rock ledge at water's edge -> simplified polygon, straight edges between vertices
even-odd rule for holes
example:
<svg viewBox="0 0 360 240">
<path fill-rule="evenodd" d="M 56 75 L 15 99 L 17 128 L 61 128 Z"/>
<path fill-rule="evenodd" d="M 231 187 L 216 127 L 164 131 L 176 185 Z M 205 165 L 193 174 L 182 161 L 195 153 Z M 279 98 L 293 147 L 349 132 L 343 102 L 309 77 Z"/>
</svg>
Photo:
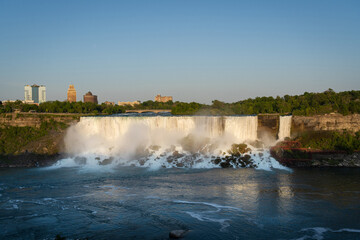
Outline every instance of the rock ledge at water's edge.
<svg viewBox="0 0 360 240">
<path fill-rule="evenodd" d="M 24 154 L 12 155 L 0 155 L 0 168 L 10 168 L 23 167 L 23 168 L 40 167 L 50 166 L 52 165 L 60 159 L 62 155 L 60 154 L 46 154 L 26 153 L 22 153 Z"/>
<path fill-rule="evenodd" d="M 360 152 L 356 151 L 351 153 L 344 151 L 332 151 L 311 149 L 303 148 L 296 146 L 296 142 L 284 142 L 284 144 L 275 146 L 270 149 L 271 156 L 283 165 L 290 167 L 360 167 Z"/>
</svg>

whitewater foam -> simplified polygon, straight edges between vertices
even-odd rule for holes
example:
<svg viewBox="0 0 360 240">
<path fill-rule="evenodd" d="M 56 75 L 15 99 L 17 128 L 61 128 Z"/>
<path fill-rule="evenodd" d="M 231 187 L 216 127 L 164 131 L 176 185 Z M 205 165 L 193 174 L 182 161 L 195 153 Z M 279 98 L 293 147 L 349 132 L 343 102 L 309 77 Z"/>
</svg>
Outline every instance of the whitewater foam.
<svg viewBox="0 0 360 240">
<path fill-rule="evenodd" d="M 231 220 L 229 219 L 219 219 L 208 217 L 203 214 L 192 212 L 190 212 L 186 211 L 186 213 L 190 215 L 192 217 L 200 221 L 215 222 L 220 224 L 221 226 L 220 230 L 221 232 L 225 231 L 226 228 L 230 226 L 229 221 Z"/>
<path fill-rule="evenodd" d="M 313 232 L 313 234 L 311 236 L 307 235 L 304 236 L 295 240 L 299 240 L 312 239 L 320 240 L 324 239 L 324 234 L 327 232 L 338 233 L 343 232 L 356 233 L 360 233 L 360 229 L 356 229 L 344 228 L 338 230 L 334 230 L 330 228 L 318 227 L 314 227 L 312 228 L 306 228 L 299 230 L 302 232 Z"/>
<path fill-rule="evenodd" d="M 239 212 L 245 213 L 247 211 L 245 211 L 240 208 L 230 206 L 215 204 L 217 203 L 201 202 L 191 201 L 161 198 L 156 196 L 147 196 L 146 199 L 157 199 L 163 201 L 171 202 L 179 204 L 192 205 L 203 205 L 215 208 L 215 210 L 196 212 L 190 211 L 183 211 L 187 214 L 196 219 L 200 221 L 212 222 L 219 223 L 221 227 L 219 231 L 225 231 L 226 228 L 230 226 L 230 223 L 231 219 L 225 218 L 216 218 L 212 216 L 214 215 L 218 216 L 223 209 L 232 210 Z"/>
<path fill-rule="evenodd" d="M 244 212 L 246 212 L 242 210 L 242 209 L 230 206 L 225 206 L 212 203 L 204 202 L 196 202 L 180 200 L 173 200 L 171 201 L 175 203 L 188 204 L 196 204 L 205 205 L 213 207 L 217 209 L 230 209 L 239 211 Z"/>
</svg>

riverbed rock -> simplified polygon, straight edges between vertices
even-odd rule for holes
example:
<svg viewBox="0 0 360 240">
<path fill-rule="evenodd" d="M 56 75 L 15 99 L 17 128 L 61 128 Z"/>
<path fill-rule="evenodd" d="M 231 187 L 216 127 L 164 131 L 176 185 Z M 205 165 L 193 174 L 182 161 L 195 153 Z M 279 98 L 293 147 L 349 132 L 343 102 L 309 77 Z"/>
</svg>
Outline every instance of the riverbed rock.
<svg viewBox="0 0 360 240">
<path fill-rule="evenodd" d="M 183 238 L 188 231 L 189 230 L 173 230 L 169 233 L 169 237 L 173 239 L 176 239 Z"/>
</svg>

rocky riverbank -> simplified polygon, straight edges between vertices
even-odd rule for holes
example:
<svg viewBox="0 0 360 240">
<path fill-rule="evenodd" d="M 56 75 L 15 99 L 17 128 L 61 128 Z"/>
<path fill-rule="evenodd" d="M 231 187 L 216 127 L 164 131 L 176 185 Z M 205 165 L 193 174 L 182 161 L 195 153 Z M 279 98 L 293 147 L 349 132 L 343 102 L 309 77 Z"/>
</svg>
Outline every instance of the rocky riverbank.
<svg viewBox="0 0 360 240">
<path fill-rule="evenodd" d="M 58 160 L 61 159 L 61 154 L 50 154 L 52 155 L 46 154 L 27 153 L 24 153 L 15 155 L 11 154 L 7 155 L 0 154 L 0 168 L 7 168 L 22 167 L 24 168 L 41 167 L 49 166 L 53 164 Z"/>
<path fill-rule="evenodd" d="M 285 141 L 273 147 L 270 150 L 272 158 L 273 157 L 282 164 L 289 167 L 360 167 L 360 152 L 358 151 L 353 152 L 321 150 L 305 148 L 302 148 L 298 142 L 290 141 Z"/>
</svg>

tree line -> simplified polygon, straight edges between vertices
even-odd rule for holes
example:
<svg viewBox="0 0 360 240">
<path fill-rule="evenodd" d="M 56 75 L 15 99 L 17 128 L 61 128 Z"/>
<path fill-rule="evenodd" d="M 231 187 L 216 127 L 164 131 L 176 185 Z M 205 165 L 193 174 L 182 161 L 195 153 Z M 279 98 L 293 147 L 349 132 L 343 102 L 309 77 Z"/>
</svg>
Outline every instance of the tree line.
<svg viewBox="0 0 360 240">
<path fill-rule="evenodd" d="M 216 100 L 212 101 L 212 105 L 207 105 L 195 103 L 177 103 L 172 109 L 172 113 L 176 115 L 181 114 L 195 114 L 226 115 L 248 115 L 273 113 L 299 115 L 303 115 L 308 116 L 318 114 L 325 114 L 334 112 L 346 115 L 356 113 L 360 113 L 360 91 L 347 91 L 336 93 L 331 88 L 321 93 L 310 93 L 306 92 L 301 95 L 296 95 L 292 96 L 286 95 L 282 97 L 260 97 L 252 98 L 232 103 L 227 103 Z"/>
<path fill-rule="evenodd" d="M 17 110 L 21 112 L 28 112 L 51 113 L 72 113 L 95 114 L 112 114 L 121 113 L 125 111 L 124 107 L 116 105 L 108 105 L 104 103 L 102 104 L 98 104 L 87 102 L 86 103 L 80 102 L 72 102 L 72 103 L 65 101 L 66 102 L 56 101 L 51 101 L 42 103 L 38 105 L 34 104 L 25 104 L 20 101 L 8 103 L 0 105 L 0 113 L 8 113 L 13 112 Z"/>
<path fill-rule="evenodd" d="M 272 113 L 300 115 L 308 116 L 318 114 L 325 114 L 334 112 L 346 115 L 354 113 L 360 113 L 360 91 L 347 91 L 335 93 L 331 88 L 321 93 L 310 93 L 306 92 L 302 95 L 269 97 L 260 97 L 252 98 L 232 103 L 226 103 L 215 99 L 210 105 L 193 102 L 188 103 L 176 101 L 161 102 L 155 102 L 150 100 L 134 106 L 124 106 L 100 104 L 77 102 L 73 103 L 56 101 L 41 103 L 39 106 L 35 105 L 23 104 L 19 101 L 0 106 L 0 113 L 11 112 L 18 109 L 24 112 L 33 111 L 38 112 L 61 113 L 81 113 L 104 114 L 111 114 L 122 113 L 127 110 L 146 109 L 171 109 L 172 115 L 248 115 Z"/>
</svg>

